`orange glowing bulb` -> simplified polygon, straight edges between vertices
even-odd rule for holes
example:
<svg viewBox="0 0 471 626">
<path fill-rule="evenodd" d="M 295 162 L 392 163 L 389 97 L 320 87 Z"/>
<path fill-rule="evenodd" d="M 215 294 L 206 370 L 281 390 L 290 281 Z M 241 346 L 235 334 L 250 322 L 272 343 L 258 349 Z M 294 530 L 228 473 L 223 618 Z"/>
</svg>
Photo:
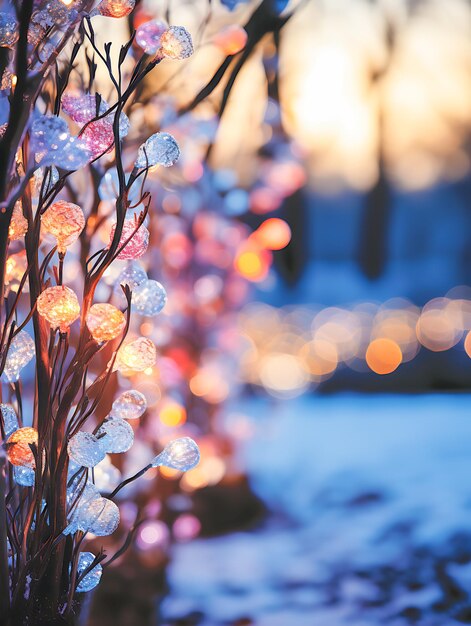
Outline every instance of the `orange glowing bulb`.
<svg viewBox="0 0 471 626">
<path fill-rule="evenodd" d="M 26 219 L 23 214 L 21 202 L 19 199 L 15 204 L 13 209 L 11 221 L 9 227 L 9 238 L 11 241 L 15 241 L 24 235 L 27 231 L 28 227 L 28 223 Z"/>
<path fill-rule="evenodd" d="M 277 218 L 270 218 L 263 222 L 257 230 L 252 235 L 261 245 L 271 250 L 279 250 L 285 247 L 290 243 L 291 237 L 291 230 L 288 224 L 284 220 Z"/>
<path fill-rule="evenodd" d="M 35 468 L 35 461 L 33 453 L 30 447 L 30 443 L 37 445 L 38 441 L 38 433 L 36 429 L 29 427 L 25 427 L 17 430 L 7 439 L 7 452 L 9 461 L 14 465 Z"/>
<path fill-rule="evenodd" d="M 40 315 L 45 318 L 53 329 L 59 328 L 61 332 L 66 332 L 71 324 L 79 317 L 80 311 L 80 306 L 76 294 L 69 288 L 65 286 L 56 286 L 48 288 L 41 293 L 37 300 L 37 309 Z"/>
<path fill-rule="evenodd" d="M 92 305 L 86 317 L 86 323 L 94 340 L 98 342 L 110 341 L 120 335 L 126 325 L 126 319 L 123 313 L 113 305 L 105 303 Z"/>
<path fill-rule="evenodd" d="M 82 209 L 77 205 L 73 203 L 64 201 L 58 201 L 51 205 L 42 216 L 42 225 L 45 230 L 56 238 L 57 242 L 58 252 L 64 254 L 69 246 L 73 244 L 79 237 L 85 226 L 85 218 Z"/>
<path fill-rule="evenodd" d="M 386 338 L 380 338 L 372 341 L 369 345 L 366 352 L 366 361 L 371 370 L 378 374 L 384 375 L 394 372 L 402 361 L 402 352 L 398 344 L 393 340 Z"/>
</svg>

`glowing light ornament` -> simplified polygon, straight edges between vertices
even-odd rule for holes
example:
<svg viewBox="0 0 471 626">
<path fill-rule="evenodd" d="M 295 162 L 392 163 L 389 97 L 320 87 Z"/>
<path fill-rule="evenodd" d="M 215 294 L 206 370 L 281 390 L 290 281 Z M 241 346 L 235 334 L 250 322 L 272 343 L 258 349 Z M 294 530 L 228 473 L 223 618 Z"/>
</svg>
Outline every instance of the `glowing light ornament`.
<svg viewBox="0 0 471 626">
<path fill-rule="evenodd" d="M 120 520 L 120 516 L 119 509 L 113 501 L 102 497 L 92 501 L 88 507 L 88 513 L 90 522 L 87 530 L 97 536 L 107 536 L 112 534 L 118 527 Z"/>
<path fill-rule="evenodd" d="M 200 454 L 198 446 L 194 440 L 188 437 L 184 437 L 172 441 L 167 444 L 162 452 L 153 459 L 151 463 L 152 467 L 164 466 L 181 471 L 188 471 L 198 465 L 200 458 Z"/>
<path fill-rule="evenodd" d="M 35 459 L 30 444 L 38 445 L 38 433 L 36 429 L 29 427 L 25 427 L 17 430 L 11 434 L 7 441 L 7 453 L 9 461 L 12 465 L 23 466 L 31 468 L 35 468 Z"/>
<path fill-rule="evenodd" d="M 62 533 L 66 535 L 75 533 L 78 530 L 87 531 L 89 522 L 88 507 L 92 502 L 102 497 L 94 484 L 88 481 L 84 483 L 84 475 L 77 475 L 71 482 L 67 489 L 68 519 L 69 523 Z"/>
<path fill-rule="evenodd" d="M 117 256 L 118 259 L 125 260 L 130 260 L 139 258 L 145 254 L 149 243 L 149 231 L 143 224 L 136 230 L 138 223 L 134 220 L 124 220 L 123 228 L 118 246 L 119 249 L 124 246 L 120 253 Z M 116 227 L 116 223 L 112 227 L 110 234 L 110 245 L 113 240 Z"/>
<path fill-rule="evenodd" d="M 88 570 L 96 558 L 94 554 L 90 552 L 81 552 L 79 555 L 77 567 L 77 579 L 79 581 L 75 590 L 80 593 L 90 591 L 93 589 L 99 584 L 102 574 L 103 569 L 100 563 L 98 563 L 84 576 L 80 580 L 80 576 L 87 570 Z"/>
<path fill-rule="evenodd" d="M 44 115 L 37 118 L 33 123 L 31 127 L 31 149 L 35 154 L 36 161 L 42 166 L 54 165 L 55 164 L 68 171 L 76 170 L 87 164 L 90 158 L 90 154 L 85 144 L 76 138 L 70 136 L 69 130 L 67 124 L 63 119 L 56 116 L 48 116 Z"/>
<path fill-rule="evenodd" d="M 160 40 L 161 46 L 161 51 L 164 56 L 172 59 L 181 60 L 187 58 L 193 54 L 193 45 L 191 36 L 185 28 L 180 26 L 171 26 L 168 30 L 163 33 Z"/>
<path fill-rule="evenodd" d="M 19 27 L 18 23 L 12 14 L 4 12 L 0 12 L 0 47 L 13 47 L 18 40 L 19 36 Z"/>
<path fill-rule="evenodd" d="M 168 25 L 164 20 L 154 19 L 140 25 L 137 29 L 135 39 L 137 45 L 148 55 L 155 55 L 161 46 L 160 40 L 163 33 L 168 29 Z"/>
<path fill-rule="evenodd" d="M 118 351 L 115 363 L 115 368 L 124 373 L 131 372 L 140 372 L 152 367 L 156 364 L 157 354 L 154 343 L 149 338 L 140 337 L 139 338 L 122 346 Z"/>
<path fill-rule="evenodd" d="M 37 309 L 40 315 L 45 318 L 53 329 L 59 329 L 61 333 L 67 332 L 71 324 L 79 317 L 80 311 L 79 303 L 76 295 L 73 290 L 65 286 L 54 286 L 46 289 L 41 293 L 37 300 Z"/>
<path fill-rule="evenodd" d="M 167 294 L 164 287 L 158 281 L 152 280 L 147 280 L 142 283 L 135 289 L 132 300 L 132 306 L 135 311 L 141 315 L 146 316 L 154 316 L 160 313 L 166 305 L 167 299 Z"/>
<path fill-rule="evenodd" d="M 70 458 L 81 466 L 90 468 L 95 466 L 105 458 L 105 453 L 97 437 L 91 433 L 80 431 L 69 440 L 67 449 Z"/>
<path fill-rule="evenodd" d="M 9 228 L 9 237 L 10 241 L 14 241 L 18 239 L 23 236 L 27 231 L 28 227 L 28 223 L 26 219 L 23 214 L 21 200 L 18 200 L 15 204 L 13 209 L 12 216 Z"/>
<path fill-rule="evenodd" d="M 5 271 L 5 286 L 9 286 L 15 282 L 19 283 L 23 277 L 27 269 L 27 259 L 25 250 L 21 250 L 20 252 L 9 255 L 6 262 Z M 27 293 L 29 291 L 28 282 L 26 281 L 23 286 L 23 293 Z M 15 290 L 12 285 L 10 289 Z"/>
<path fill-rule="evenodd" d="M 89 151 L 92 160 L 101 156 L 112 149 L 114 144 L 114 111 L 104 117 L 93 121 L 98 115 L 103 115 L 110 108 L 104 99 L 97 99 L 96 95 L 88 94 L 65 94 L 62 99 L 62 105 L 63 109 L 75 123 L 86 124 L 80 133 L 80 137 Z M 120 139 L 128 135 L 130 124 L 128 117 L 121 111 L 119 122 L 119 133 Z"/>
<path fill-rule="evenodd" d="M 121 285 L 126 286 L 133 292 L 137 286 L 147 280 L 147 274 L 142 266 L 136 261 L 129 261 L 125 268 L 120 273 L 116 284 L 114 288 L 114 297 L 116 298 L 116 302 L 121 306 L 126 306 L 127 302 L 121 287 Z"/>
<path fill-rule="evenodd" d="M 91 17 L 98 15 L 115 18 L 121 18 L 130 14 L 134 8 L 135 4 L 135 0 L 102 0 L 94 10 L 90 14 Z"/>
<path fill-rule="evenodd" d="M 134 432 L 131 426 L 124 420 L 120 418 L 114 418 L 105 420 L 97 432 L 97 437 L 103 450 L 108 453 L 121 453 L 125 452 L 131 448 L 134 441 Z"/>
<path fill-rule="evenodd" d="M 42 216 L 41 221 L 42 225 L 45 230 L 56 238 L 58 251 L 61 254 L 65 254 L 68 247 L 75 243 L 85 227 L 85 216 L 80 206 L 70 202 L 61 200 L 52 204 L 45 212 Z"/>
<path fill-rule="evenodd" d="M 123 313 L 113 305 L 106 303 L 99 303 L 91 306 L 86 318 L 86 324 L 94 340 L 99 343 L 112 340 L 119 336 L 126 326 L 126 319 Z"/>
<path fill-rule="evenodd" d="M 176 141 L 173 136 L 168 133 L 163 133 L 159 132 L 150 136 L 145 143 L 140 146 L 135 164 L 136 168 L 152 167 L 157 165 L 161 165 L 165 167 L 170 167 L 177 161 L 180 155 L 180 150 Z"/>
<path fill-rule="evenodd" d="M 33 340 L 26 331 L 20 331 L 13 339 L 10 345 L 7 356 L 3 373 L 4 378 L 9 382 L 14 382 L 18 381 L 21 369 L 29 363 L 35 354 L 35 345 Z"/>
<path fill-rule="evenodd" d="M 5 404 L 0 404 L 0 410 L 3 421 L 3 425 L 5 434 L 5 439 L 8 439 L 12 433 L 18 430 L 19 426 L 18 419 L 15 411 L 11 405 Z"/>
<path fill-rule="evenodd" d="M 37 201 L 44 183 L 44 193 L 47 194 L 59 180 L 59 173 L 56 167 L 53 164 L 47 171 L 47 173 L 40 168 L 35 170 L 33 180 L 33 201 Z M 43 179 L 47 176 L 46 180 Z"/>
<path fill-rule="evenodd" d="M 16 413 L 11 405 L 5 404 L 0 404 L 0 410 L 2 418 L 3 425 L 3 429 L 5 434 L 5 440 L 8 440 L 13 433 L 19 429 L 19 425 L 18 420 Z"/>
<path fill-rule="evenodd" d="M 137 390 L 130 390 L 124 392 L 113 402 L 111 412 L 112 417 L 124 419 L 138 419 L 144 414 L 147 408 L 147 402 L 145 396 Z"/>
<path fill-rule="evenodd" d="M 15 465 L 13 468 L 13 478 L 15 482 L 19 485 L 23 486 L 28 487 L 34 486 L 35 482 L 35 470 L 29 467 L 17 466 Z"/>
</svg>

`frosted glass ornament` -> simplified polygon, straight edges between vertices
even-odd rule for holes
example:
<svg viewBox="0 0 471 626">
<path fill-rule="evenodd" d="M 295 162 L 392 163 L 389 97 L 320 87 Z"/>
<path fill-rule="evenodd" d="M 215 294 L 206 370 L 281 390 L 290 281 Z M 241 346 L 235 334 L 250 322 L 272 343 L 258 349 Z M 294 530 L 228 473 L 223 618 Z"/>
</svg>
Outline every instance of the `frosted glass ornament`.
<svg viewBox="0 0 471 626">
<path fill-rule="evenodd" d="M 97 536 L 107 536 L 112 534 L 118 527 L 120 520 L 120 516 L 119 509 L 113 501 L 105 498 L 101 498 L 92 502 L 87 509 L 90 516 L 91 522 L 87 530 Z"/>
<path fill-rule="evenodd" d="M 56 164 L 62 168 L 68 170 L 76 170 L 88 163 L 90 155 L 85 144 L 74 137 L 71 138 L 67 124 L 63 119 L 56 116 L 48 116 L 44 115 L 37 118 L 33 123 L 31 127 L 31 137 L 30 142 L 31 150 L 35 153 L 37 161 L 43 166 Z"/>
<path fill-rule="evenodd" d="M 27 231 L 28 227 L 28 222 L 23 214 L 21 200 L 18 200 L 15 204 L 13 209 L 11 221 L 9 227 L 9 237 L 10 241 L 14 241 L 25 235 Z"/>
<path fill-rule="evenodd" d="M 94 10 L 90 14 L 90 16 L 100 15 L 115 18 L 121 18 L 130 14 L 135 6 L 135 0 L 102 0 Z"/>
<path fill-rule="evenodd" d="M 85 217 L 81 207 L 71 202 L 61 200 L 52 204 L 41 217 L 41 221 L 42 227 L 56 238 L 57 244 L 58 252 L 64 254 L 69 246 L 75 243 L 85 227 Z"/>
<path fill-rule="evenodd" d="M 102 567 L 100 563 L 98 563 L 83 577 L 77 585 L 76 591 L 80 593 L 90 591 L 96 587 L 99 583 L 102 575 Z M 84 573 L 92 564 L 96 558 L 94 554 L 90 552 L 80 552 L 77 564 L 77 580 L 79 580 L 80 575 Z"/>
<path fill-rule="evenodd" d="M 113 305 L 106 303 L 99 303 L 91 306 L 86 317 L 86 324 L 94 340 L 100 343 L 112 340 L 119 336 L 126 326 L 126 319 L 123 313 Z"/>
<path fill-rule="evenodd" d="M 13 468 L 13 476 L 14 480 L 18 485 L 26 487 L 30 487 L 34 486 L 35 482 L 35 472 L 33 468 L 22 466 L 16 466 L 16 464 Z"/>
<path fill-rule="evenodd" d="M 35 345 L 33 340 L 26 331 L 20 331 L 13 339 L 10 345 L 7 356 L 3 373 L 4 378 L 9 382 L 16 382 L 19 378 L 20 372 L 31 360 L 35 353 Z"/>
<path fill-rule="evenodd" d="M 98 116 L 104 114 L 107 110 L 109 108 L 105 100 L 97 98 L 94 94 L 70 93 L 66 93 L 62 96 L 61 103 L 63 111 L 75 122 L 79 124 L 84 124 L 97 117 L 97 103 L 99 99 Z"/>
<path fill-rule="evenodd" d="M 118 352 L 115 363 L 115 369 L 124 372 L 140 372 L 155 365 L 157 358 L 157 352 L 154 344 L 150 339 L 141 337 L 133 341 L 123 345 Z"/>
<path fill-rule="evenodd" d="M 35 170 L 33 180 L 33 190 L 32 188 L 33 196 L 33 200 L 37 201 L 41 191 L 46 170 L 39 168 Z M 47 179 L 44 185 L 44 193 L 47 194 L 54 186 L 58 182 L 59 178 L 59 174 L 57 168 L 53 165 L 48 169 Z"/>
<path fill-rule="evenodd" d="M 153 467 L 163 466 L 182 471 L 188 471 L 195 467 L 199 462 L 200 458 L 200 454 L 198 446 L 195 441 L 188 437 L 184 437 L 172 441 L 167 444 L 162 452 L 153 459 L 152 464 Z"/>
<path fill-rule="evenodd" d="M 2 417 L 5 434 L 6 441 L 14 431 L 15 432 L 19 427 L 18 419 L 15 411 L 11 405 L 7 404 L 0 404 L 0 410 Z"/>
<path fill-rule="evenodd" d="M 160 313 L 166 305 L 167 299 L 167 295 L 164 287 L 158 281 L 152 280 L 147 280 L 140 284 L 133 293 L 132 302 L 132 306 L 135 311 L 141 315 L 146 316 L 154 316 Z"/>
<path fill-rule="evenodd" d="M 138 168 L 152 167 L 157 165 L 161 165 L 165 167 L 170 167 L 177 161 L 180 155 L 180 150 L 174 137 L 168 133 L 163 132 L 159 132 L 150 136 L 139 148 L 137 158 L 135 162 L 135 167 Z"/>
<path fill-rule="evenodd" d="M 103 450 L 108 453 L 121 453 L 125 452 L 131 448 L 134 441 L 134 432 L 131 426 L 124 420 L 120 418 L 113 418 L 105 421 L 97 431 L 97 437 Z"/>
<path fill-rule="evenodd" d="M 129 261 L 125 268 L 121 272 L 118 277 L 117 282 L 114 288 L 114 296 L 116 303 L 120 306 L 126 306 L 127 302 L 121 287 L 121 285 L 129 287 L 132 292 L 134 291 L 137 286 L 147 280 L 147 274 L 142 266 L 136 261 Z"/>
<path fill-rule="evenodd" d="M 4 12 L 0 12 L 0 47 L 13 47 L 18 40 L 19 36 L 19 26 L 17 21 L 12 14 Z"/>
<path fill-rule="evenodd" d="M 116 418 L 127 419 L 138 419 L 144 414 L 147 408 L 147 402 L 145 396 L 137 390 L 130 390 L 122 393 L 112 404 L 111 415 Z"/>
<path fill-rule="evenodd" d="M 39 296 L 37 300 L 37 309 L 39 314 L 46 319 L 53 330 L 58 328 L 62 332 L 66 332 L 70 326 L 80 315 L 80 308 L 76 294 L 69 288 L 65 286 L 56 286 L 45 289 Z"/>
<path fill-rule="evenodd" d="M 136 31 L 135 42 L 147 55 L 155 55 L 160 48 L 160 39 L 163 33 L 168 29 L 168 25 L 164 20 L 155 19 L 144 23 L 139 26 Z"/>
<path fill-rule="evenodd" d="M 191 35 L 184 27 L 178 26 L 171 26 L 168 30 L 163 33 L 160 40 L 161 46 L 161 51 L 165 57 L 172 59 L 181 60 L 187 58 L 193 54 L 193 45 Z"/>
<path fill-rule="evenodd" d="M 36 429 L 29 427 L 24 427 L 13 432 L 7 440 L 7 454 L 11 465 L 24 466 L 31 468 L 35 468 L 35 459 L 30 444 L 38 445 L 38 433 Z"/>
<path fill-rule="evenodd" d="M 101 495 L 95 485 L 89 481 L 85 482 L 85 475 L 79 475 L 72 479 L 70 486 L 68 484 L 67 491 L 68 519 L 69 523 L 68 527 L 64 529 L 63 534 L 72 534 L 80 530 L 85 532 L 88 530 L 89 520 L 88 507 L 92 501 L 100 499 Z"/>
<path fill-rule="evenodd" d="M 25 250 L 21 250 L 20 252 L 9 255 L 6 261 L 5 272 L 5 285 L 7 286 L 15 282 L 20 283 L 27 269 L 27 259 Z M 23 286 L 23 293 L 28 293 L 29 289 L 28 282 L 26 281 Z"/>
<path fill-rule="evenodd" d="M 129 238 L 129 240 L 121 251 L 117 256 L 118 259 L 125 260 L 129 260 L 136 259 L 145 254 L 149 243 L 149 230 L 142 224 L 136 231 L 137 223 L 133 220 L 125 220 L 123 226 L 118 248 L 119 250 Z M 110 244 L 112 242 L 116 228 L 116 223 L 112 227 L 110 234 Z"/>
<path fill-rule="evenodd" d="M 98 439 L 91 433 L 80 431 L 68 441 L 68 454 L 71 459 L 82 466 L 90 468 L 95 466 L 105 458 L 105 453 Z"/>
<path fill-rule="evenodd" d="M 110 493 L 118 486 L 121 481 L 121 473 L 118 468 L 111 463 L 110 459 L 107 455 L 103 461 L 94 467 L 94 482 L 96 487 L 100 493 Z"/>
</svg>

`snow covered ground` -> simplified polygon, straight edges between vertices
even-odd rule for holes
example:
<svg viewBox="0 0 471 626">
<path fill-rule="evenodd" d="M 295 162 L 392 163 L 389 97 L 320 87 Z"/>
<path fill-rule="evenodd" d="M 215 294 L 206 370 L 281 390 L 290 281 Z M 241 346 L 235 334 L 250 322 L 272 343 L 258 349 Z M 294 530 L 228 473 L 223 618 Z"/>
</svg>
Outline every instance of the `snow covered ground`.
<svg viewBox="0 0 471 626">
<path fill-rule="evenodd" d="M 249 416 L 255 433 L 239 447 L 240 463 L 247 469 L 253 489 L 271 511 L 262 527 L 211 539 L 202 539 L 175 547 L 169 574 L 170 593 L 162 605 L 162 623 L 169 626 L 174 624 L 284 626 L 365 626 L 373 624 L 439 626 L 471 622 L 471 492 L 471 395 L 356 395 L 351 394 L 322 397 L 308 395 L 285 403 L 261 399 L 239 404 L 232 412 Z"/>
</svg>

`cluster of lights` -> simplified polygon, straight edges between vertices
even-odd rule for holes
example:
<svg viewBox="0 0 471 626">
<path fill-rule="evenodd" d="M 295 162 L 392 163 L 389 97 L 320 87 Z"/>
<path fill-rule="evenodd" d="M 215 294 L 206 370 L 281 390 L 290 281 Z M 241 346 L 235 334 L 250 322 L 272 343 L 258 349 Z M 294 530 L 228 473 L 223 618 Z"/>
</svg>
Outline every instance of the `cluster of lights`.
<svg viewBox="0 0 471 626">
<path fill-rule="evenodd" d="M 276 396 L 287 397 L 301 393 L 310 385 L 320 383 L 334 375 L 338 367 L 345 366 L 357 371 L 370 371 L 382 375 L 390 374 L 398 369 L 400 365 L 414 359 L 422 347 L 434 352 L 443 352 L 463 343 L 464 349 L 471 359 L 471 301 L 454 290 L 447 297 L 435 298 L 420 308 L 403 299 L 395 299 L 380 305 L 369 303 L 360 304 L 349 309 L 334 307 L 314 311 L 300 307 L 277 309 L 261 304 L 248 306 L 240 315 L 240 328 L 246 347 L 243 359 L 243 376 L 246 381 L 263 386 L 270 393 Z"/>
</svg>

